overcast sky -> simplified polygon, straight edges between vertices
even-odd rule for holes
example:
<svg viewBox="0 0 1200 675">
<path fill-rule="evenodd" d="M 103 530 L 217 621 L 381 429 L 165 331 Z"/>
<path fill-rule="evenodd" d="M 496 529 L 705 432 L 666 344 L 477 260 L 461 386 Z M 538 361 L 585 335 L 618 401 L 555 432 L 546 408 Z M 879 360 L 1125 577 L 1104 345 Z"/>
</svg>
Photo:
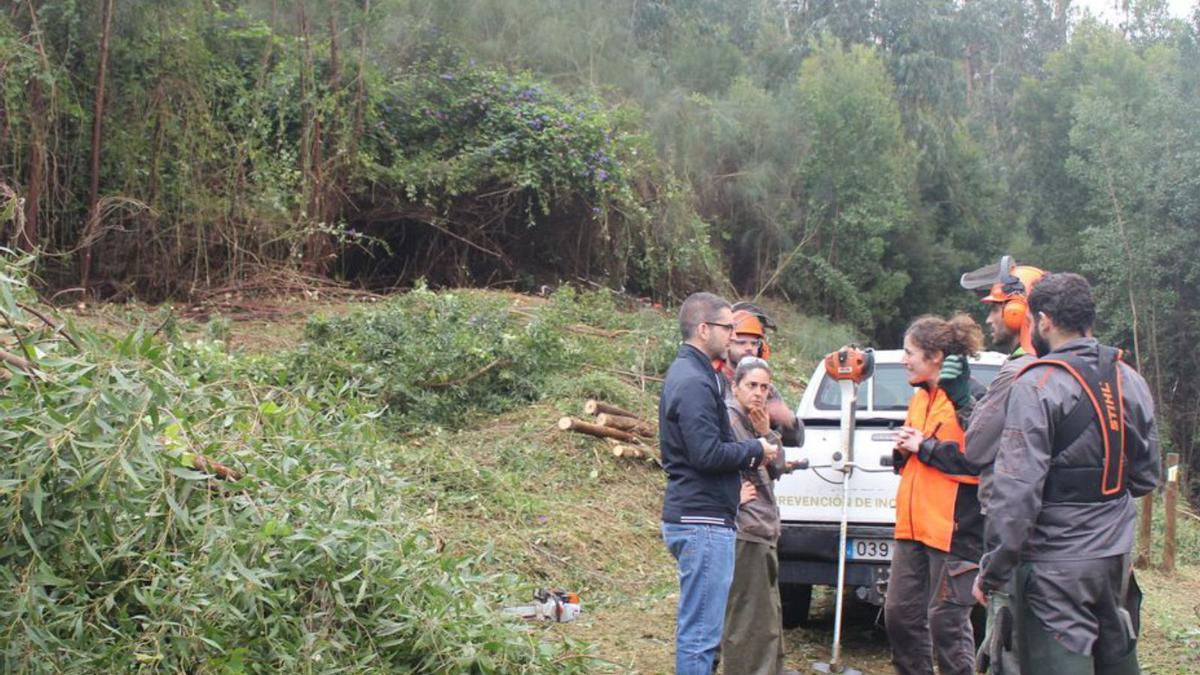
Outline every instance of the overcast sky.
<svg viewBox="0 0 1200 675">
<path fill-rule="evenodd" d="M 1120 7 L 1120 0 L 1073 0 L 1072 6 L 1081 10 L 1086 8 L 1094 15 L 1111 20 L 1122 18 L 1120 10 L 1113 7 Z M 1180 18 L 1189 18 L 1197 0 L 1167 0 L 1168 11 L 1173 16 Z"/>
</svg>

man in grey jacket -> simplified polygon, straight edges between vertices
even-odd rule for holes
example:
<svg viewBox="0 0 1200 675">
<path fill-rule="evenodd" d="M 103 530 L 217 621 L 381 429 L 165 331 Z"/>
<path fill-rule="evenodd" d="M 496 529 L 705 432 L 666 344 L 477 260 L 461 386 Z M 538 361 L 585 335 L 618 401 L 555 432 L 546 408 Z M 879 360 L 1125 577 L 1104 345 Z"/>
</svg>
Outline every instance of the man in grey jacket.
<svg viewBox="0 0 1200 675">
<path fill-rule="evenodd" d="M 973 406 L 963 405 L 959 410 L 970 409 L 966 430 L 965 459 L 980 475 L 979 500 L 984 517 L 984 551 L 993 543 L 986 517 L 992 488 L 993 466 L 999 447 L 1012 385 L 1019 373 L 1036 359 L 1032 343 L 1032 317 L 1028 310 L 1028 296 L 1035 284 L 1045 276 L 1045 272 L 1033 266 L 1017 266 L 1005 255 L 992 275 L 983 270 L 962 275 L 962 285 L 969 290 L 987 289 L 981 301 L 991 306 L 987 319 L 994 347 L 1010 354 L 980 399 Z M 1016 675 L 1019 671 L 1016 655 L 1018 645 L 1010 630 L 1007 635 L 1000 636 L 1010 626 L 1012 582 L 990 595 L 987 611 L 987 631 L 976 659 L 977 669 L 999 675 Z M 949 366 L 943 367 L 943 378 Z"/>
<path fill-rule="evenodd" d="M 987 321 L 995 349 L 1009 353 L 1008 357 L 980 400 L 973 406 L 966 429 L 965 459 L 980 473 L 979 499 L 982 511 L 986 517 L 994 463 L 998 450 L 1012 383 L 1020 371 L 1036 359 L 1031 342 L 1032 330 L 1032 318 L 1027 309 L 1028 296 L 1035 284 L 1045 276 L 1045 272 L 1033 266 L 1011 266 L 1007 256 L 1002 262 L 998 275 L 981 301 L 990 305 Z M 985 546 L 989 544 L 985 524 Z"/>
<path fill-rule="evenodd" d="M 1041 358 L 1018 376 L 1012 387 L 988 505 L 988 518 L 994 543 L 984 557 L 974 593 L 980 602 L 1015 577 L 1014 615 L 1021 672 L 1027 675 L 1122 674 L 1139 672 L 1136 650 L 1138 595 L 1128 570 L 1136 517 L 1133 498 L 1147 493 L 1160 483 L 1160 464 L 1152 398 L 1143 377 L 1119 360 L 1119 352 L 1090 338 L 1096 308 L 1088 281 L 1075 274 L 1051 274 L 1042 279 L 1029 295 L 1029 308 L 1035 318 L 1033 344 Z"/>
</svg>

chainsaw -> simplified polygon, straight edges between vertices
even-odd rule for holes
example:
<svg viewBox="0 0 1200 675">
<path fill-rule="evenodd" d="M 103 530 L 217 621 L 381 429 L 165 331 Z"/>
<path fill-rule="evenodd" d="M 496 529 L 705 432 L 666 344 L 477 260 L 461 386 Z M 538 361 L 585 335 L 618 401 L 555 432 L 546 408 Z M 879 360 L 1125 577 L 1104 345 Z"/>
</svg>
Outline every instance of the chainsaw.
<svg viewBox="0 0 1200 675">
<path fill-rule="evenodd" d="M 534 620 L 545 620 L 559 622 L 566 622 L 573 621 L 579 614 L 581 610 L 581 603 L 578 594 L 555 590 L 537 589 L 534 594 L 534 600 L 532 604 L 509 607 L 502 609 L 505 613 L 522 618 Z"/>
</svg>

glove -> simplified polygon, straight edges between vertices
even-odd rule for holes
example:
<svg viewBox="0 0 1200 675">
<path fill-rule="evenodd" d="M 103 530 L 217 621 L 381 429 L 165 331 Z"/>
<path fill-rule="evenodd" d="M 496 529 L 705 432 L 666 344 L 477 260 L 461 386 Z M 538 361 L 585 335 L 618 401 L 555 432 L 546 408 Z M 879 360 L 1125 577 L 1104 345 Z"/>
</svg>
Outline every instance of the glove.
<svg viewBox="0 0 1200 675">
<path fill-rule="evenodd" d="M 957 409 L 963 409 L 971 400 L 970 372 L 969 365 L 965 357 L 961 355 L 953 354 L 945 357 L 939 376 L 939 385 L 946 393 Z"/>
</svg>

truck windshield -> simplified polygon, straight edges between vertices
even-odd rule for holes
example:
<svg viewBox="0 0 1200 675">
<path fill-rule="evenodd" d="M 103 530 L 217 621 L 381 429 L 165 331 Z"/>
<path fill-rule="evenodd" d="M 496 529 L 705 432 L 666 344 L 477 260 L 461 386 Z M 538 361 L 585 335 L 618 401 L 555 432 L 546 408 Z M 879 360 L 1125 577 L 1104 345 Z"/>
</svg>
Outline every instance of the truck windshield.
<svg viewBox="0 0 1200 675">
<path fill-rule="evenodd" d="M 876 411 L 905 411 L 914 390 L 912 386 L 908 384 L 906 372 L 903 367 L 897 364 L 877 365 L 873 377 L 858 386 L 856 410 L 866 410 L 869 402 L 868 397 L 869 388 L 873 390 L 874 400 L 872 409 Z M 841 403 L 840 387 L 837 382 L 828 378 L 822 378 L 815 400 L 815 407 L 820 410 L 839 410 Z M 973 388 L 985 388 L 997 374 L 999 367 L 992 365 L 974 364 L 971 369 Z"/>
</svg>

